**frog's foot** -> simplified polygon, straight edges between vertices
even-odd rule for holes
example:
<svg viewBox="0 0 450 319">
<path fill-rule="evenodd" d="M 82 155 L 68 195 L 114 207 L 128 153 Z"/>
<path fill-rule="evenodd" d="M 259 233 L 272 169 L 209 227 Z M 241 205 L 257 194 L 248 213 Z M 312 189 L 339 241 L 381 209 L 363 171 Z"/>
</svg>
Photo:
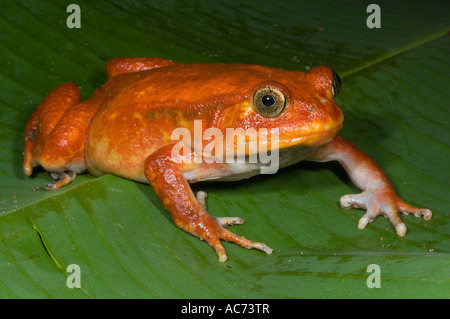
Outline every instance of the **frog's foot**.
<svg viewBox="0 0 450 319">
<path fill-rule="evenodd" d="M 248 249 L 252 249 L 252 248 L 260 250 L 268 254 L 271 254 L 273 250 L 265 244 L 252 241 L 246 239 L 238 236 L 225 229 L 226 226 L 245 223 L 243 219 L 238 217 L 215 217 L 209 216 L 217 222 L 215 223 L 209 223 L 207 230 L 208 236 L 200 236 L 211 246 L 215 249 L 220 261 L 223 262 L 227 260 L 227 256 L 225 250 L 219 240 L 224 240 L 235 243 Z M 206 206 L 205 199 L 207 195 L 205 191 L 197 191 L 196 198 L 201 207 L 206 211 Z"/>
<path fill-rule="evenodd" d="M 377 216 L 382 215 L 390 220 L 396 230 L 397 234 L 401 237 L 406 235 L 407 228 L 399 216 L 398 212 L 405 214 L 411 214 L 418 218 L 423 217 L 424 220 L 430 220 L 432 216 L 432 212 L 428 209 L 418 208 L 408 205 L 396 195 L 392 188 L 388 187 L 377 190 L 368 190 L 358 194 L 346 195 L 340 198 L 341 207 L 346 209 L 349 208 L 358 208 L 366 210 L 366 212 L 359 221 L 358 226 L 359 229 L 364 229 L 368 223 L 372 222 Z"/>
<path fill-rule="evenodd" d="M 240 225 L 244 223 L 243 219 L 239 217 L 214 217 L 217 222 L 223 227 L 226 227 L 232 225 Z M 207 193 L 203 191 L 198 191 L 196 195 L 196 198 L 201 207 L 205 210 L 206 210 L 206 205 L 205 198 L 207 197 Z"/>
<path fill-rule="evenodd" d="M 225 250 L 220 242 L 220 239 L 235 243 L 245 248 L 250 249 L 257 249 L 262 251 L 267 254 L 271 254 L 273 250 L 269 247 L 263 243 L 255 242 L 247 239 L 243 237 L 238 236 L 232 233 L 221 226 L 220 227 L 220 231 L 217 237 L 210 240 L 206 240 L 215 250 L 219 258 L 219 262 L 224 262 L 227 260 L 227 256 Z"/>
<path fill-rule="evenodd" d="M 61 187 L 66 185 L 72 181 L 76 178 L 76 173 L 71 171 L 67 171 L 69 172 L 54 172 L 50 173 L 51 177 L 56 180 L 53 182 L 48 183 L 44 184 L 44 188 L 47 190 L 55 190 L 61 188 Z"/>
<path fill-rule="evenodd" d="M 272 249 L 263 243 L 255 242 L 236 235 L 224 228 L 217 219 L 211 216 L 204 210 L 192 221 L 187 222 L 180 220 L 176 221 L 177 226 L 189 233 L 208 243 L 215 250 L 220 262 L 225 262 L 227 259 L 227 254 L 221 242 L 223 240 L 237 244 L 248 249 L 258 249 L 268 254 L 272 254 Z"/>
</svg>

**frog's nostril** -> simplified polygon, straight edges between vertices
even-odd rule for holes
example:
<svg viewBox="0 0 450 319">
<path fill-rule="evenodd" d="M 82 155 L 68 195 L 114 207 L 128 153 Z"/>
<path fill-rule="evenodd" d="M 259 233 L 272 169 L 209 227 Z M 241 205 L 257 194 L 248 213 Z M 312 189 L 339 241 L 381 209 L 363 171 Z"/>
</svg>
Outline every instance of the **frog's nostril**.
<svg viewBox="0 0 450 319">
<path fill-rule="evenodd" d="M 311 113 L 315 112 L 316 108 L 316 106 L 315 105 L 311 105 L 309 108 L 309 110 Z"/>
</svg>

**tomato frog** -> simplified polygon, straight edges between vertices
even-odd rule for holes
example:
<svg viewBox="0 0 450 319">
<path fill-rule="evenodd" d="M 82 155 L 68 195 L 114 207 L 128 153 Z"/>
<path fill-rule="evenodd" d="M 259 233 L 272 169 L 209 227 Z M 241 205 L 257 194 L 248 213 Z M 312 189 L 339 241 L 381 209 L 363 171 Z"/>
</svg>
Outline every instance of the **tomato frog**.
<svg viewBox="0 0 450 319">
<path fill-rule="evenodd" d="M 409 214 L 429 220 L 432 216 L 431 210 L 411 207 L 398 197 L 388 179 L 378 165 L 349 141 L 336 135 L 343 125 L 343 113 L 334 100 L 340 89 L 340 78 L 327 66 L 314 67 L 308 72 L 285 70 L 260 65 L 228 64 L 183 64 L 160 58 L 115 58 L 106 65 L 107 82 L 85 101 L 81 101 L 78 87 L 72 83 L 65 83 L 53 89 L 30 117 L 23 136 L 25 146 L 23 168 L 25 175 L 32 175 L 33 167 L 41 166 L 56 180 L 45 185 L 46 190 L 58 189 L 73 180 L 77 175 L 87 171 L 94 175 L 113 174 L 136 181 L 150 184 L 178 227 L 206 242 L 215 249 L 220 262 L 227 261 L 227 254 L 220 240 L 230 241 L 249 249 L 254 248 L 269 254 L 273 251 L 269 246 L 233 234 L 225 226 L 244 223 L 240 217 L 213 217 L 206 212 L 205 193 L 200 191 L 195 195 L 188 184 L 208 180 L 239 180 L 258 174 L 268 165 L 261 160 L 249 162 L 250 155 L 258 153 L 259 148 L 250 148 L 250 143 L 261 140 L 267 151 L 278 155 L 279 168 L 305 160 L 318 162 L 339 161 L 352 181 L 363 192 L 344 196 L 339 201 L 343 208 L 359 208 L 366 211 L 357 224 L 362 229 L 380 215 L 389 218 L 399 236 L 405 236 L 406 228 L 398 213 Z M 231 138 L 226 134 L 228 129 L 252 132 L 240 139 L 240 162 L 235 155 L 223 160 L 229 152 L 238 146 L 237 136 Z M 180 144 L 180 139 L 173 140 L 173 132 L 181 127 L 187 135 L 178 156 L 174 156 L 174 148 Z M 195 146 L 195 134 L 205 137 Z"/>
</svg>

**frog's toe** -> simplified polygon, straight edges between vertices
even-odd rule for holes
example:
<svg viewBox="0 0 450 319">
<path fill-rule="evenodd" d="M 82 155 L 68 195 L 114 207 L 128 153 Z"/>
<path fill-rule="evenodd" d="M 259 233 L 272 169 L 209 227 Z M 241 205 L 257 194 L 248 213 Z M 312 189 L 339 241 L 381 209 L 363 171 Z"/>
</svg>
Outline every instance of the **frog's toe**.
<svg viewBox="0 0 450 319">
<path fill-rule="evenodd" d="M 219 260 L 219 262 L 223 262 L 227 261 L 228 257 L 227 256 L 226 251 L 221 243 L 219 238 L 211 238 L 208 242 L 209 245 L 215 249 L 213 250 L 215 250 Z"/>
<path fill-rule="evenodd" d="M 367 225 L 368 223 L 372 222 L 375 218 L 375 216 L 373 216 L 372 212 L 366 212 L 360 219 L 358 223 L 358 228 L 360 229 L 364 229 Z"/>
<path fill-rule="evenodd" d="M 400 237 L 404 237 L 406 234 L 407 228 L 405 224 L 404 223 L 400 223 L 396 225 L 395 224 L 395 228 L 398 236 Z"/>
<path fill-rule="evenodd" d="M 198 191 L 196 195 L 196 199 L 197 201 L 204 210 L 206 210 L 206 205 L 205 198 L 207 197 L 207 193 L 203 191 Z"/>
<path fill-rule="evenodd" d="M 61 188 L 61 187 L 66 185 L 72 181 L 76 178 L 76 173 L 71 171 L 67 171 L 69 172 L 54 172 L 50 173 L 51 177 L 56 180 L 55 181 L 44 184 L 44 188 L 47 190 L 55 190 Z"/>
<path fill-rule="evenodd" d="M 223 227 L 226 227 L 230 225 L 240 225 L 244 223 L 244 221 L 242 218 L 236 217 L 214 217 L 217 222 Z"/>
<path fill-rule="evenodd" d="M 238 236 L 229 231 L 225 229 L 224 229 L 221 235 L 221 239 L 231 242 L 233 242 L 245 248 L 250 249 L 257 249 L 262 251 L 266 253 L 267 254 L 271 254 L 273 250 L 273 249 L 266 245 L 267 244 L 252 241 L 247 239 L 243 237 Z"/>
<path fill-rule="evenodd" d="M 432 214 L 431 210 L 424 208 L 417 208 L 409 205 L 401 201 L 399 204 L 399 211 L 405 214 L 409 215 L 409 214 L 413 215 L 418 218 L 422 218 L 427 221 L 431 219 L 432 218 Z"/>
<path fill-rule="evenodd" d="M 383 215 L 390 220 L 395 229 L 398 236 L 403 237 L 406 235 L 407 228 L 405 224 L 402 221 L 397 212 L 396 208 L 392 207 L 390 207 L 381 212 Z"/>
<path fill-rule="evenodd" d="M 213 247 L 215 250 L 220 262 L 225 262 L 228 258 L 225 250 L 221 242 L 223 240 L 237 244 L 245 248 L 250 249 L 257 249 L 262 251 L 267 254 L 271 254 L 273 250 L 264 243 L 255 242 L 242 237 L 236 235 L 222 227 L 220 233 L 213 237 L 205 238 L 209 245 Z"/>
<path fill-rule="evenodd" d="M 353 208 L 366 209 L 366 205 L 365 202 L 366 197 L 364 192 L 363 192 L 359 194 L 351 194 L 345 195 L 340 198 L 340 204 L 342 208 L 346 209 Z M 369 215 L 368 218 L 369 220 Z"/>
<path fill-rule="evenodd" d="M 419 209 L 418 211 L 414 213 L 414 216 L 419 218 L 422 217 L 423 217 L 423 219 L 428 221 L 429 220 L 432 218 L 432 211 L 428 209 Z"/>
<path fill-rule="evenodd" d="M 398 236 L 402 237 L 406 235 L 407 228 L 405 224 L 401 220 L 398 214 L 394 209 L 390 209 L 386 211 L 381 210 L 377 211 L 370 209 L 359 219 L 358 225 L 358 229 L 364 229 L 368 223 L 372 222 L 378 215 L 384 215 L 387 219 L 388 217 L 396 230 Z"/>
</svg>

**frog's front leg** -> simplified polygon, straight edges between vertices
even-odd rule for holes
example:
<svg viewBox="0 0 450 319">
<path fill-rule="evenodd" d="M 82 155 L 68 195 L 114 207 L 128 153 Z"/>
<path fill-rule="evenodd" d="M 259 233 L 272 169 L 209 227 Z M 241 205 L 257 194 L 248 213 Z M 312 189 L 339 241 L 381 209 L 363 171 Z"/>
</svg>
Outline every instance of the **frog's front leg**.
<svg viewBox="0 0 450 319">
<path fill-rule="evenodd" d="M 433 213 L 428 209 L 416 208 L 407 204 L 397 196 L 392 186 L 387 177 L 375 162 L 370 159 L 366 154 L 359 150 L 349 141 L 341 137 L 335 137 L 332 141 L 319 147 L 307 160 L 322 162 L 334 160 L 338 161 L 344 168 L 354 184 L 363 191 L 359 194 L 346 195 L 342 197 L 340 201 L 343 208 L 359 208 L 367 211 L 359 221 L 358 228 L 363 229 L 368 223 L 373 221 L 377 216 L 382 215 L 390 219 L 396 230 L 398 236 L 405 236 L 406 232 L 406 226 L 399 217 L 398 212 L 405 214 L 412 214 L 416 217 L 423 217 L 425 221 L 431 219 Z"/>
<path fill-rule="evenodd" d="M 224 228 L 220 219 L 218 220 L 208 214 L 203 206 L 204 204 L 204 194 L 200 193 L 200 204 L 194 195 L 187 181 L 183 175 L 183 170 L 191 169 L 196 165 L 201 165 L 201 171 L 207 173 L 221 168 L 218 166 L 226 164 L 214 163 L 210 164 L 193 162 L 195 154 L 190 155 L 192 160 L 188 163 L 178 163 L 172 158 L 171 153 L 173 145 L 167 145 L 150 155 L 147 159 L 144 167 L 146 176 L 160 200 L 169 211 L 176 225 L 187 232 L 205 241 L 214 248 L 221 262 L 227 261 L 227 256 L 225 250 L 220 241 L 224 240 L 235 243 L 249 249 L 253 248 L 258 249 L 270 254 L 273 250 L 264 244 L 251 241 L 236 235 Z M 239 219 L 231 218 L 231 224 L 239 223 Z M 230 220 L 226 221 L 224 220 L 224 224 L 229 224 Z"/>
</svg>

